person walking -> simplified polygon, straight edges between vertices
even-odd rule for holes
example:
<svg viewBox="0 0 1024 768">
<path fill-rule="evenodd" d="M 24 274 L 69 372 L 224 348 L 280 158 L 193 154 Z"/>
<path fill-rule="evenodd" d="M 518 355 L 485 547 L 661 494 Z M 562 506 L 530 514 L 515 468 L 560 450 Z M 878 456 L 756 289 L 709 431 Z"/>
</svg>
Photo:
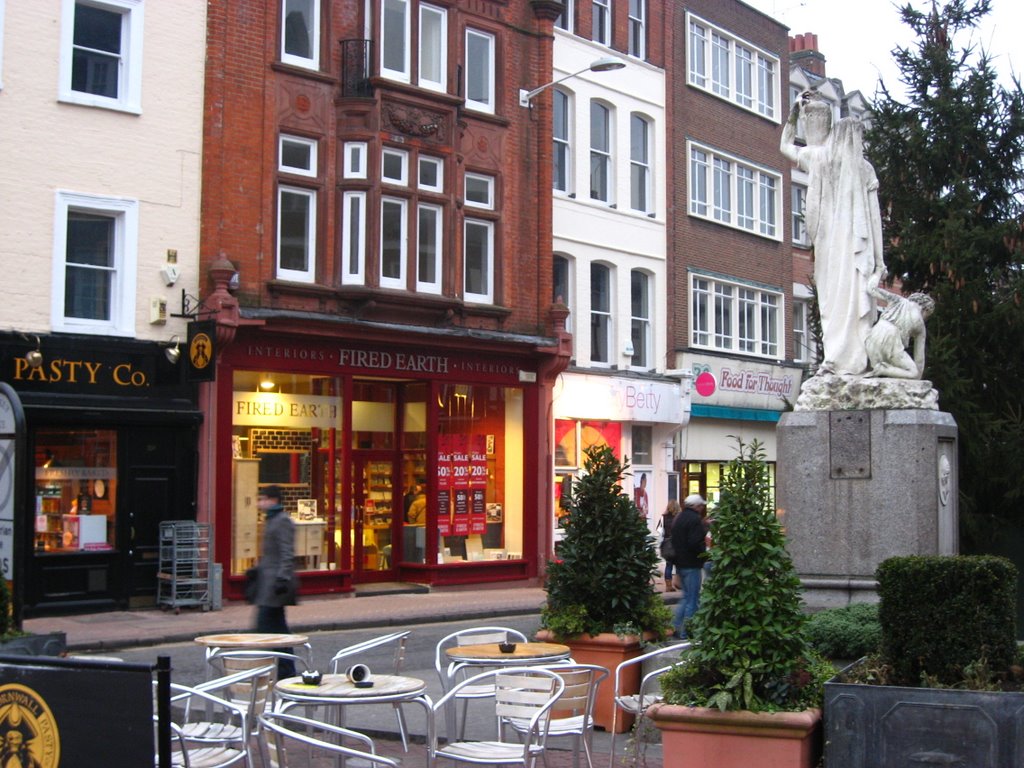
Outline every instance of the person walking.
<svg viewBox="0 0 1024 768">
<path fill-rule="evenodd" d="M 660 552 L 665 562 L 664 571 L 665 588 L 666 592 L 674 591 L 673 579 L 674 553 L 671 547 L 671 534 L 673 522 L 681 510 L 679 503 L 676 499 L 670 499 L 659 523 L 662 533 L 662 539 L 660 547 Z"/>
<path fill-rule="evenodd" d="M 706 530 L 702 519 L 707 506 L 705 499 L 698 494 L 691 494 L 684 499 L 682 510 L 676 518 L 671 529 L 671 539 L 674 551 L 675 581 L 679 582 L 682 593 L 673 620 L 675 630 L 674 637 L 681 639 L 686 639 L 686 622 L 697 612 L 702 578 L 702 556 L 705 551 L 705 540 Z"/>
<path fill-rule="evenodd" d="M 294 545 L 295 533 L 294 524 L 289 515 L 285 514 L 282 502 L 282 491 L 278 485 L 268 485 L 258 490 L 257 507 L 264 512 L 264 529 L 257 576 L 255 631 L 259 633 L 290 634 L 285 615 L 285 606 L 297 604 L 297 585 L 294 563 Z M 278 661 L 278 678 L 282 679 L 296 675 L 294 660 L 281 657 Z M 276 651 L 292 652 L 292 648 L 277 648 Z"/>
</svg>

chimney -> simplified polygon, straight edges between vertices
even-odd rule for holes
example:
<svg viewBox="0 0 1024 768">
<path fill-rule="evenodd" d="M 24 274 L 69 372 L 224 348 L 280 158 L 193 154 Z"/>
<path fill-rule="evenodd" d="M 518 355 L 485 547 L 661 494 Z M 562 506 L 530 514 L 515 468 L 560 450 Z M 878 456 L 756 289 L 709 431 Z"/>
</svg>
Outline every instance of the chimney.
<svg viewBox="0 0 1024 768">
<path fill-rule="evenodd" d="M 804 33 L 789 37 L 790 63 L 799 66 L 809 72 L 822 78 L 826 77 L 825 67 L 826 59 L 818 50 L 818 44 L 817 35 L 812 33 Z"/>
</svg>

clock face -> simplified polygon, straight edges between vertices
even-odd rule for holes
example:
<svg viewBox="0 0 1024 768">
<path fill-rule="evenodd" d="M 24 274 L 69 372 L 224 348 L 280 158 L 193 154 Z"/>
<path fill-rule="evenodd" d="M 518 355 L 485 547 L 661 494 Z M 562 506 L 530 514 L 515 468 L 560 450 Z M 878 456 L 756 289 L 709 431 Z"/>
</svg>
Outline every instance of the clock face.
<svg viewBox="0 0 1024 768">
<path fill-rule="evenodd" d="M 94 497 L 99 498 L 104 498 L 106 491 L 106 487 L 104 479 L 98 479 L 94 481 L 93 488 L 93 493 Z"/>
</svg>

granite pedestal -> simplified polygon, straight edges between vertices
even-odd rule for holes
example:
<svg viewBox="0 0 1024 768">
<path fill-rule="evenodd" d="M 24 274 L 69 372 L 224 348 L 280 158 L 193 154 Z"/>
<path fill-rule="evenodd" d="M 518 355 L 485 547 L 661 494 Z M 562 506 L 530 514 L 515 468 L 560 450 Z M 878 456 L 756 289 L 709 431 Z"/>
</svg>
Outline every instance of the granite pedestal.
<svg viewBox="0 0 1024 768">
<path fill-rule="evenodd" d="M 934 410 L 793 411 L 783 414 L 777 428 L 777 503 L 787 535 L 787 546 L 803 585 L 808 608 L 817 609 L 877 600 L 874 571 L 883 560 L 896 555 L 955 554 L 958 550 L 957 477 L 957 425 L 950 414 Z"/>
</svg>

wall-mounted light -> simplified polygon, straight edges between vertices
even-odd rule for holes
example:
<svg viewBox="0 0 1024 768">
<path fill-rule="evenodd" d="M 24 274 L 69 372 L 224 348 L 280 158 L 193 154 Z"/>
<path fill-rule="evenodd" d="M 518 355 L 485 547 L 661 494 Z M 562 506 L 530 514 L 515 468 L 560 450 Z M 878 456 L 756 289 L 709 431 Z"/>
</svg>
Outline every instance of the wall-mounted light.
<svg viewBox="0 0 1024 768">
<path fill-rule="evenodd" d="M 602 72 L 620 69 L 625 67 L 625 62 L 618 58 L 609 56 L 600 58 L 594 61 L 587 67 L 529 91 L 525 89 L 519 89 L 519 104 L 523 107 L 531 107 L 531 100 L 548 88 L 589 71 Z"/>
<path fill-rule="evenodd" d="M 35 349 L 27 352 L 24 356 L 24 358 L 30 368 L 38 368 L 42 366 L 44 359 L 40 348 L 41 344 L 39 336 L 35 336 Z"/>
<path fill-rule="evenodd" d="M 181 355 L 179 342 L 181 338 L 175 334 L 165 346 L 164 353 L 167 360 L 172 364 L 176 364 L 179 362 Z"/>
<path fill-rule="evenodd" d="M 273 390 L 276 386 L 275 382 L 270 374 L 263 374 L 259 382 L 259 389 L 266 392 Z"/>
</svg>

